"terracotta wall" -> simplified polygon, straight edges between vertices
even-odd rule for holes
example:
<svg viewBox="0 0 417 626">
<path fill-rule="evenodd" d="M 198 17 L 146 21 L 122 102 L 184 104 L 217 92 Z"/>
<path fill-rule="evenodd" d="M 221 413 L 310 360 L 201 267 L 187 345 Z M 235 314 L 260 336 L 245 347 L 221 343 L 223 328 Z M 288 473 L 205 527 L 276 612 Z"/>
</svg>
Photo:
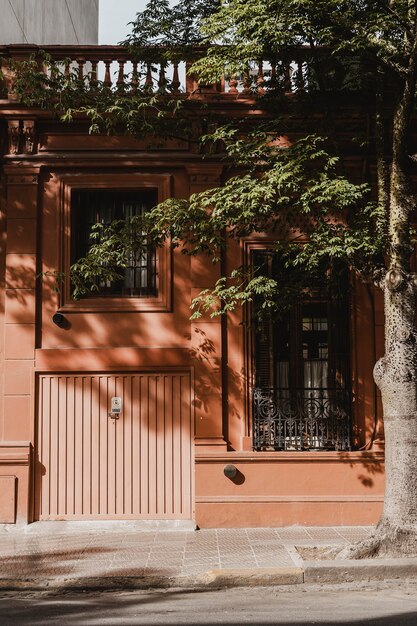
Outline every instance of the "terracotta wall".
<svg viewBox="0 0 417 626">
<path fill-rule="evenodd" d="M 199 526 L 243 526 L 293 524 L 359 524 L 377 521 L 383 488 L 382 455 L 378 453 L 251 453 L 249 336 L 243 323 L 245 310 L 239 309 L 226 317 L 189 319 L 191 299 L 217 279 L 221 270 L 229 271 L 245 258 L 245 244 L 231 243 L 221 265 L 213 265 L 210 259 L 184 256 L 176 249 L 170 257 L 165 303 L 156 308 L 123 310 L 112 305 L 87 307 L 85 300 L 70 306 L 62 291 L 57 292 L 50 277 L 36 281 L 36 273 L 61 269 L 65 260 L 65 196 L 68 185 L 104 184 L 108 187 L 153 184 L 180 198 L 222 182 L 222 163 L 207 163 L 183 147 L 149 155 L 143 152 L 118 153 L 124 145 L 122 140 L 43 133 L 40 151 L 31 165 L 22 157 L 7 160 L 5 186 L 7 198 L 7 248 L 2 247 L 5 285 L 4 299 L 0 301 L 0 324 L 4 322 L 1 338 L 4 395 L 0 423 L 0 521 L 30 521 L 34 518 L 98 516 L 99 508 L 72 507 L 75 480 L 68 484 L 68 468 L 74 467 L 75 444 L 69 435 L 76 421 L 72 394 L 77 376 L 132 377 L 140 375 L 154 377 L 192 375 L 191 419 L 186 436 L 195 430 L 195 515 Z M 364 285 L 354 285 L 352 320 L 353 374 L 357 445 L 362 448 L 370 447 L 376 425 L 375 412 L 379 402 L 371 377 L 373 361 L 381 349 L 382 322 L 380 300 L 373 300 Z M 154 508 L 122 508 L 102 511 L 102 515 L 115 517 L 177 514 Z M 105 491 L 127 494 L 116 471 Z M 225 463 L 234 463 L 239 471 L 237 481 L 232 482 L 222 473 Z M 68 322 L 62 329 L 52 322 L 54 312 L 62 310 Z M 50 392 L 58 379 L 64 382 L 69 395 Z M 98 488 L 90 469 L 86 480 L 90 490 Z M 120 454 L 126 459 L 127 439 L 121 438 Z M 56 468 L 44 455 L 51 449 L 56 460 Z M 104 426 L 108 401 L 107 395 L 101 411 Z M 44 409 L 54 395 L 55 408 Z M 65 463 L 58 452 L 65 448 Z M 186 515 L 194 515 L 192 502 Z M 194 490 L 191 476 L 188 489 Z M 131 138 L 126 144 L 133 151 Z"/>
<path fill-rule="evenodd" d="M 303 525 L 309 526 L 366 525 L 375 523 L 378 519 L 382 508 L 384 481 L 383 452 L 304 452 L 300 453 L 286 452 L 271 453 L 231 452 L 227 455 L 215 454 L 199 455 L 196 460 L 196 522 L 201 527 L 241 527 Z M 223 473 L 226 465 L 232 464 L 238 471 L 232 480 Z"/>
</svg>

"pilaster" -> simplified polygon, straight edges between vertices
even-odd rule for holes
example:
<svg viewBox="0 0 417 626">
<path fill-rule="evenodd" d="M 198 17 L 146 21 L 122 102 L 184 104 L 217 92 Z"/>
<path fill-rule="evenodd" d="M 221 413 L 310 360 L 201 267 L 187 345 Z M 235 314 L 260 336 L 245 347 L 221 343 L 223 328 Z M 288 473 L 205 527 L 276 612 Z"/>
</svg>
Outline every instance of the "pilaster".
<svg viewBox="0 0 417 626">
<path fill-rule="evenodd" d="M 6 187 L 6 232 L 3 369 L 4 373 L 4 392 L 2 400 L 3 408 L 0 419 L 0 449 L 9 449 L 12 441 L 15 450 L 22 447 L 27 450 L 34 438 L 34 370 L 36 326 L 36 281 L 38 248 L 37 231 L 38 176 L 39 167 L 22 167 L 17 164 L 4 167 L 7 178 Z M 28 460 L 26 469 L 14 468 L 9 458 L 7 468 L 0 453 L 0 473 L 13 478 L 4 481 L 4 487 L 10 489 L 9 499 L 16 498 L 16 521 L 29 521 L 29 492 L 30 454 L 25 455 Z"/>
<path fill-rule="evenodd" d="M 209 313 L 200 318 L 191 322 L 191 353 L 195 374 L 195 414 L 196 418 L 195 441 L 197 447 L 197 452 L 204 451 L 227 450 L 223 425 L 223 372 L 224 366 L 222 358 L 222 317 L 211 318 Z M 195 298 L 203 289 L 212 288 L 220 276 L 220 264 L 213 264 L 210 258 L 200 255 L 191 258 L 191 299 Z M 190 194 L 197 193 L 220 185 L 221 181 L 222 166 L 202 163 L 187 166 L 190 184 Z"/>
</svg>

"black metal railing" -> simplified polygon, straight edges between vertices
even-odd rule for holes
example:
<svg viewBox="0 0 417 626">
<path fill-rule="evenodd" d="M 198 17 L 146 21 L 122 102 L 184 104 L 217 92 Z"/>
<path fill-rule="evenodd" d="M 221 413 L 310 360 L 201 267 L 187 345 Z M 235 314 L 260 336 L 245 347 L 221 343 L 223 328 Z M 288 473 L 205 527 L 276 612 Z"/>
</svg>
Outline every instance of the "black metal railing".
<svg viewBox="0 0 417 626">
<path fill-rule="evenodd" d="M 351 401 L 349 392 L 341 389 L 320 388 L 298 389 L 266 388 L 257 387 L 253 391 L 253 446 L 256 451 L 277 450 L 349 450 L 351 446 Z"/>
</svg>

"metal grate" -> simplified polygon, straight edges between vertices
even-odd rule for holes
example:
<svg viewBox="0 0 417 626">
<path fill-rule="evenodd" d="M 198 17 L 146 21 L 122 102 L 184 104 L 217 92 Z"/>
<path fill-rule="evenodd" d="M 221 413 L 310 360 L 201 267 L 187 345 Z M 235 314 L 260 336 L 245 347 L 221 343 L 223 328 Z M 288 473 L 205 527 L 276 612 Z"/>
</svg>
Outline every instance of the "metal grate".
<svg viewBox="0 0 417 626">
<path fill-rule="evenodd" d="M 351 426 L 350 395 L 346 390 L 326 388 L 292 389 L 258 387 L 253 390 L 253 446 L 256 451 L 275 450 L 349 450 L 351 446 Z"/>
<path fill-rule="evenodd" d="M 157 195 L 156 190 L 124 191 L 112 190 L 77 190 L 72 193 L 71 212 L 71 263 L 86 255 L 92 243 L 91 235 L 93 226 L 98 223 L 107 225 L 116 220 L 125 220 L 135 216 L 140 216 L 157 204 Z M 124 279 L 113 283 L 99 283 L 100 296 L 153 296 L 157 294 L 157 281 L 156 250 L 150 246 L 145 246 L 131 256 L 128 267 L 119 270 Z"/>
</svg>

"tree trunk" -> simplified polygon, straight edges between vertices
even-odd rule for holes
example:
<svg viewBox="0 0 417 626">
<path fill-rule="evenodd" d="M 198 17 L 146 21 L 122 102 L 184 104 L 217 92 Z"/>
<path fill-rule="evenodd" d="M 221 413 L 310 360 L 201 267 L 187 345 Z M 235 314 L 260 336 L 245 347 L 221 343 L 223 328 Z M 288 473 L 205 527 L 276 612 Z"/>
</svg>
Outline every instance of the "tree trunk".
<svg viewBox="0 0 417 626">
<path fill-rule="evenodd" d="M 386 481 L 384 506 L 381 518 L 372 536 L 366 540 L 345 548 L 338 556 L 342 558 L 362 558 L 380 556 L 417 555 L 417 357 L 416 300 L 416 275 L 410 275 L 410 220 L 415 204 L 415 199 L 410 191 L 407 174 L 409 167 L 407 145 L 415 102 L 417 70 L 417 35 L 415 33 L 402 92 L 393 117 L 392 138 L 392 158 L 389 185 L 389 267 L 383 283 L 385 318 L 385 355 L 375 364 L 374 377 L 382 395 L 385 442 Z M 415 10 L 412 4 L 412 26 L 414 31 Z"/>
<path fill-rule="evenodd" d="M 409 192 L 404 171 L 397 159 L 391 164 L 389 234 L 391 251 L 389 269 L 381 285 L 384 293 L 385 325 L 385 354 L 376 364 L 374 370 L 375 381 L 381 391 L 384 421 L 385 442 L 386 482 L 383 513 L 373 535 L 368 539 L 345 549 L 338 556 L 342 558 L 362 558 L 380 556 L 417 555 L 417 341 L 416 316 L 416 275 L 410 274 L 409 262 L 411 249 L 410 242 L 410 216 L 414 200 Z"/>
<path fill-rule="evenodd" d="M 373 535 L 368 539 L 355 545 L 349 546 L 340 553 L 339 558 L 361 558 L 381 556 L 406 556 L 417 553 L 417 334 L 415 326 L 415 289 L 412 277 L 396 277 L 400 282 L 393 288 L 394 276 L 388 272 L 384 287 L 385 313 L 386 353 L 377 363 L 374 369 L 375 380 L 381 391 L 384 417 L 385 439 L 386 486 L 383 513 Z"/>
</svg>

